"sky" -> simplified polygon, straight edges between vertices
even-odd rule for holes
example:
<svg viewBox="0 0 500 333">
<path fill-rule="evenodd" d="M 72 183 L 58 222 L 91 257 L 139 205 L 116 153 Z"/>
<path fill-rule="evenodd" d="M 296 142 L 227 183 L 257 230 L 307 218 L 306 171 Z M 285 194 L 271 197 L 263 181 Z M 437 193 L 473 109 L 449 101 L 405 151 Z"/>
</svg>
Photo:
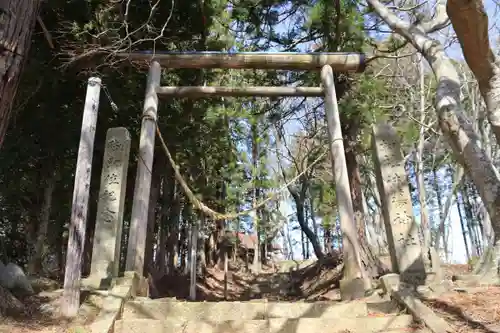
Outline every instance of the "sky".
<svg viewBox="0 0 500 333">
<path fill-rule="evenodd" d="M 450 230 L 449 242 L 451 255 L 449 259 L 454 263 L 467 263 L 466 253 L 457 206 L 453 203 L 447 222 L 449 226 Z M 500 31 L 498 25 L 499 19 L 498 6 L 495 5 L 494 0 L 485 0 L 484 2 L 487 13 L 489 17 L 490 32 L 490 36 L 498 36 Z M 454 59 L 463 59 L 462 52 L 459 44 L 455 43 L 446 49 L 447 54 Z M 291 231 L 292 238 L 297 242 L 293 249 L 295 259 L 301 259 L 300 231 Z M 286 200 L 281 203 L 281 211 L 284 216 L 288 216 L 295 213 L 291 203 L 290 198 Z M 290 121 L 285 126 L 286 133 L 295 133 L 301 128 L 296 121 Z M 452 33 L 451 27 L 435 36 L 438 40 L 447 40 Z M 420 210 L 418 206 L 414 206 L 414 212 L 415 220 L 420 224 Z M 494 48 L 498 45 L 498 41 L 491 38 L 491 42 Z M 444 177 L 444 170 L 438 171 L 439 177 Z M 286 23 L 278 30 L 286 30 Z M 445 192 L 443 195 L 444 199 L 449 194 Z M 312 248 L 310 245 L 310 252 L 313 257 Z M 307 51 L 307 45 L 303 48 Z M 281 51 L 279 50 L 268 50 L 271 51 Z M 278 242 L 282 243 L 281 238 Z"/>
</svg>

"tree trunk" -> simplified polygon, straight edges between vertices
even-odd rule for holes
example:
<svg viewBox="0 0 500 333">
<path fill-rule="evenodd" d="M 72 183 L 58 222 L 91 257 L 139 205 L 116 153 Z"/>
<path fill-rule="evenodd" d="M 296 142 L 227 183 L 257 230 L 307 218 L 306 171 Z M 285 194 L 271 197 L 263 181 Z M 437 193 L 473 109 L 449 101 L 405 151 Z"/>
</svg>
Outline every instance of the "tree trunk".
<svg viewBox="0 0 500 333">
<path fill-rule="evenodd" d="M 40 221 L 41 213 L 43 209 L 43 205 L 41 197 L 44 195 L 44 191 L 40 190 L 45 186 L 41 186 L 33 192 L 31 201 L 33 202 L 29 204 L 30 208 L 25 208 L 27 212 L 22 219 L 23 229 L 25 230 L 26 248 L 26 257 L 31 258 L 34 253 L 37 237 L 37 232 L 40 226 Z M 42 170 L 40 173 L 36 173 L 33 182 L 36 183 L 43 184 L 45 180 L 46 175 L 41 174 L 46 170 Z M 18 229 L 17 225 L 12 225 L 12 230 L 16 230 Z"/>
<path fill-rule="evenodd" d="M 328 254 L 332 253 L 333 247 L 333 242 L 332 227 L 328 224 L 324 226 L 324 245 L 325 253 L 329 253 Z"/>
<path fill-rule="evenodd" d="M 33 254 L 28 265 L 28 272 L 31 276 L 42 271 L 42 262 L 44 254 L 44 244 L 46 243 L 46 239 L 48 228 L 50 221 L 50 214 L 51 212 L 53 195 L 56 183 L 58 179 L 59 175 L 57 170 L 51 170 L 49 175 L 44 185 L 44 194 L 43 203 L 40 216 L 40 222 Z"/>
<path fill-rule="evenodd" d="M 190 284 L 189 295 L 191 300 L 196 300 L 196 289 L 197 267 L 197 254 L 198 242 L 199 238 L 198 236 L 199 230 L 197 221 L 193 221 L 191 227 L 190 240 L 189 245 L 190 243 L 189 252 L 189 266 L 190 280 L 189 278 Z"/>
<path fill-rule="evenodd" d="M 311 243 L 315 254 L 318 260 L 322 260 L 324 257 L 318 238 L 316 236 L 306 223 L 305 217 L 304 206 L 304 202 L 302 198 L 299 198 L 297 194 L 291 193 L 293 198 L 294 198 L 297 212 L 297 219 L 301 229 Z"/>
<path fill-rule="evenodd" d="M 283 225 L 282 229 L 280 232 L 282 243 L 282 253 L 283 259 L 281 260 L 288 260 L 289 249 L 288 248 L 286 236 L 286 229 L 285 231 L 286 225 Z"/>
<path fill-rule="evenodd" d="M 261 271 L 261 263 L 260 256 L 261 258 L 260 249 L 260 240 L 259 225 L 259 221 L 258 223 L 259 218 L 258 213 L 254 211 L 253 217 L 254 217 L 255 242 L 254 245 L 254 253 L 252 265 L 252 270 L 257 273 Z M 253 201 L 254 203 L 257 201 Z"/>
<path fill-rule="evenodd" d="M 472 204 L 469 198 L 470 196 L 470 189 L 466 181 L 463 185 L 463 191 L 462 197 L 465 214 L 467 219 L 467 223 L 470 235 L 471 241 L 474 247 L 474 252 L 476 256 L 480 256 L 482 248 L 481 249 L 480 238 L 477 231 L 477 222 L 473 212 Z"/>
<path fill-rule="evenodd" d="M 207 266 L 206 258 L 205 253 L 205 246 L 206 242 L 203 238 L 199 237 L 200 233 L 200 230 L 204 230 L 205 226 L 205 217 L 204 215 L 200 213 L 197 222 L 198 235 L 197 238 L 197 258 L 196 271 L 198 275 L 203 276 L 203 274 L 205 274 Z"/>
<path fill-rule="evenodd" d="M 170 271 L 167 265 L 167 257 L 166 252 L 168 233 L 167 217 L 164 214 L 164 209 L 162 209 L 160 215 L 161 213 L 160 219 L 159 217 L 160 222 L 160 226 L 158 238 L 159 238 L 158 243 L 158 254 L 156 258 L 155 263 L 157 269 L 159 273 L 163 275 Z"/>
<path fill-rule="evenodd" d="M 217 257 L 216 264 L 220 265 L 225 264 L 227 253 L 227 249 L 221 245 L 223 245 L 223 241 L 225 234 L 226 220 L 220 220 L 216 222 L 216 229 L 214 235 L 215 238 L 213 240 L 215 244 Z M 226 204 L 227 190 L 226 181 L 224 180 L 221 186 L 220 195 L 220 200 L 222 203 L 220 206 L 221 210 L 219 211 L 224 214 L 226 211 Z"/>
<path fill-rule="evenodd" d="M 362 191 L 361 180 L 361 176 L 359 172 L 359 166 L 356 157 L 356 153 L 354 147 L 350 147 L 345 153 L 346 163 L 347 167 L 352 199 L 354 214 L 355 221 L 357 230 L 357 234 L 361 243 L 366 240 L 365 234 L 366 236 L 365 212 L 364 212 Z"/>
<path fill-rule="evenodd" d="M 462 167 L 458 167 L 454 174 L 452 178 L 452 188 L 446 200 L 445 204 L 443 208 L 443 213 L 441 214 L 441 218 L 439 226 L 437 232 L 434 245 L 435 249 L 438 250 L 440 245 L 440 240 L 442 236 L 444 243 L 445 241 L 445 223 L 450 211 L 455 197 L 457 193 L 457 188 L 460 187 L 463 181 L 463 177 L 464 171 Z"/>
<path fill-rule="evenodd" d="M 151 186 L 148 209 L 148 218 L 146 239 L 146 243 L 144 263 L 144 276 L 148 276 L 149 270 L 152 266 L 154 262 L 154 248 L 153 246 L 155 242 L 155 227 L 157 219 L 156 209 L 158 205 L 158 200 L 160 196 L 161 185 L 162 181 L 161 175 L 165 165 L 163 159 L 160 154 L 154 154 L 158 157 L 156 157 L 153 165 Z"/>
<path fill-rule="evenodd" d="M 167 263 L 167 271 L 172 272 L 177 267 L 179 254 L 182 250 L 183 246 L 178 244 L 184 244 L 185 241 L 184 232 L 181 236 L 179 241 L 180 217 L 182 207 L 181 204 L 181 196 L 176 182 L 173 176 L 169 185 L 170 190 L 168 200 L 170 207 L 167 224 L 168 224 L 167 255 L 168 258 Z M 165 198 L 164 204 L 166 204 L 167 198 Z"/>
<path fill-rule="evenodd" d="M 258 182 L 259 176 L 259 170 L 258 172 L 260 151 L 258 136 L 259 136 L 257 123 L 252 123 L 251 131 L 252 139 L 252 157 L 253 169 L 252 173 L 253 177 L 253 187 L 252 206 L 255 206 L 260 197 L 260 190 Z M 260 272 L 261 268 L 260 259 L 260 239 L 259 228 L 260 230 L 259 221 L 260 217 L 257 211 L 253 211 L 252 218 L 254 232 L 256 237 L 254 245 L 254 256 L 252 266 L 252 270 L 255 272 Z"/>
<path fill-rule="evenodd" d="M 310 195 L 309 197 L 309 207 L 310 215 L 312 222 L 313 230 L 314 234 L 318 237 L 319 233 L 318 229 L 318 225 L 316 219 L 314 208 L 314 200 Z"/>
<path fill-rule="evenodd" d="M 2 146 L 6 131 L 8 127 L 15 97 L 24 64 L 28 57 L 31 44 L 31 38 L 39 11 L 42 0 L 24 0 L 10 1 L 2 1 L 0 10 L 0 117 L 0 147 Z"/>
<path fill-rule="evenodd" d="M 447 139 L 454 153 L 455 157 L 462 165 L 475 184 L 486 207 L 490 216 L 495 237 L 495 251 L 487 253 L 491 258 L 490 273 L 496 276 L 500 257 L 500 175 L 492 161 L 481 147 L 478 136 L 474 131 L 470 121 L 466 116 L 460 102 L 461 85 L 458 73 L 451 60 L 445 53 L 443 46 L 436 40 L 432 39 L 428 34 L 444 27 L 449 20 L 445 12 L 446 0 L 441 0 L 436 7 L 436 14 L 431 21 L 415 25 L 401 19 L 390 11 L 378 0 L 367 0 L 381 18 L 396 32 L 405 38 L 425 57 L 435 74 L 438 81 L 435 100 L 440 128 Z M 482 54 L 488 38 L 481 38 L 477 35 L 469 39 L 463 38 L 470 27 L 475 28 L 471 31 L 487 31 L 487 23 L 484 28 L 485 15 L 482 15 L 480 10 L 476 12 L 476 8 L 481 9 L 483 4 L 478 1 L 472 1 L 470 11 L 456 11 L 455 24 L 461 18 L 473 20 L 477 19 L 475 24 L 453 25 L 458 30 L 457 35 L 462 37 L 464 47 L 466 39 L 472 41 L 476 47 L 467 47 L 468 51 Z M 457 1 L 448 1 L 448 11 L 454 16 L 453 10 L 461 4 Z M 489 84 L 496 82 L 489 80 Z M 491 65 L 490 61 L 486 66 Z"/>
<path fill-rule="evenodd" d="M 221 250 L 224 254 L 224 300 L 227 301 L 228 299 L 228 256 L 228 251 L 227 247 L 223 247 L 225 248 L 221 248 Z"/>
<path fill-rule="evenodd" d="M 381 204 L 380 195 L 378 190 L 372 190 L 371 192 L 376 208 L 373 214 L 373 225 L 376 236 L 376 241 L 377 247 L 376 251 L 378 256 L 383 256 L 388 255 L 388 251 L 387 234 L 385 231 L 383 216 L 381 209 Z M 376 189 L 376 180 L 374 174 L 370 172 L 369 177 L 369 184 L 368 188 Z M 368 163 L 367 158 L 364 163 Z"/>
<path fill-rule="evenodd" d="M 206 242 L 206 259 L 208 267 L 212 267 L 219 261 L 215 260 L 215 255 L 217 252 L 217 248 L 215 239 L 217 238 L 217 235 L 215 231 L 210 233 L 208 238 Z"/>
<path fill-rule="evenodd" d="M 58 249 L 57 254 L 57 258 L 59 271 L 58 274 L 58 278 L 64 278 L 65 266 L 66 255 L 66 251 L 67 237 L 65 237 L 65 234 L 66 230 L 64 220 L 59 223 L 57 232 L 56 245 L 56 249 Z"/>
<path fill-rule="evenodd" d="M 423 153 L 425 141 L 425 137 L 424 136 L 426 127 L 425 122 L 426 115 L 425 110 L 425 91 L 424 60 L 421 55 L 419 63 L 419 73 L 420 89 L 419 93 L 420 97 L 420 109 L 419 107 L 420 119 L 419 140 L 417 145 L 416 154 L 416 172 L 418 195 L 420 207 L 421 225 L 422 233 L 423 231 L 424 248 L 428 248 L 431 244 L 431 235 L 429 221 L 427 202 L 426 203 L 427 198 L 424 179 L 424 168 Z"/>
<path fill-rule="evenodd" d="M 289 225 L 287 222 L 286 227 L 286 236 L 288 244 L 289 252 L 289 257 L 286 259 L 294 260 L 294 253 L 292 239 L 290 234 Z"/>
<path fill-rule="evenodd" d="M 442 201 L 442 197 L 441 190 L 439 184 L 439 179 L 437 173 L 437 166 L 434 166 L 433 171 L 433 187 L 435 194 L 436 192 L 437 205 L 439 212 L 439 221 L 446 221 L 446 219 L 443 215 L 444 213 Z M 445 223 L 440 223 L 438 228 L 442 228 L 441 233 L 443 237 L 443 246 L 442 253 L 444 254 L 445 262 L 449 262 L 448 236 L 447 231 L 445 227 Z M 438 247 L 437 250 L 439 254 L 441 251 Z M 434 240 L 437 242 L 437 239 Z"/>
<path fill-rule="evenodd" d="M 304 238 L 304 233 L 305 232 L 301 231 L 301 242 L 302 258 L 305 259 L 306 259 L 305 240 L 304 242 L 305 236 Z"/>
<path fill-rule="evenodd" d="M 463 54 L 467 64 L 473 73 L 478 83 L 479 90 L 486 104 L 488 119 L 491 125 L 498 144 L 500 144 L 500 59 L 492 50 L 489 39 L 489 28 L 488 17 L 485 10 L 483 1 L 479 0 L 454 0 L 452 1 L 447 1 L 447 12 L 458 39 L 462 48 Z"/>
<path fill-rule="evenodd" d="M 182 212 L 183 228 L 181 236 L 180 247 L 183 247 L 182 254 L 183 255 L 182 262 L 182 266 L 185 276 L 189 273 L 190 268 L 189 264 L 191 259 L 190 255 L 191 247 L 191 239 L 192 227 L 191 223 L 192 217 L 192 205 L 189 203 L 186 197 Z"/>
<path fill-rule="evenodd" d="M 491 247 L 493 244 L 493 240 L 494 236 L 492 230 L 491 221 L 484 205 L 480 208 L 480 220 L 482 221 L 483 231 L 483 243 L 485 247 Z"/>
<path fill-rule="evenodd" d="M 167 264 L 167 248 L 169 232 L 169 215 L 173 205 L 172 198 L 171 198 L 173 190 L 175 190 L 175 184 L 169 174 L 163 176 L 161 190 L 162 202 L 159 219 L 160 223 L 160 228 L 158 238 L 159 238 L 158 245 L 158 254 L 156 260 L 156 264 L 158 271 L 162 274 L 168 273 L 170 268 Z"/>
<path fill-rule="evenodd" d="M 423 150 L 420 149 L 420 145 L 419 143 L 416 154 L 416 161 L 417 167 L 416 173 L 418 194 L 420 209 L 421 224 L 422 234 L 423 232 L 424 247 L 427 248 L 431 245 L 431 235 L 429 223 L 428 209 L 426 201 L 427 197 L 426 194 L 424 178 L 423 161 L 422 156 Z M 423 137 L 421 137 L 421 141 L 423 141 Z"/>
<path fill-rule="evenodd" d="M 468 263 L 472 262 L 471 261 L 471 256 L 467 240 L 467 233 L 464 219 L 461 206 L 460 201 L 458 198 L 459 194 L 457 194 L 457 208 L 461 226 L 464 243 L 466 252 L 467 260 Z"/>
</svg>

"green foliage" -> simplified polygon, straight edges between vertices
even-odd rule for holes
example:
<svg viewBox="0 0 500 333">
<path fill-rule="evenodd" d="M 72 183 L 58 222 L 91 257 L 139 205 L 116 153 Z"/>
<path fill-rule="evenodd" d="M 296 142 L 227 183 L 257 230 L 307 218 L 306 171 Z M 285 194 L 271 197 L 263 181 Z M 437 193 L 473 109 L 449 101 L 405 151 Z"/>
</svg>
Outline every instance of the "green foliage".
<svg viewBox="0 0 500 333">
<path fill-rule="evenodd" d="M 120 1 L 84 0 L 55 0 L 44 3 L 41 15 L 55 42 L 55 49 L 50 48 L 43 33 L 37 28 L 15 104 L 17 116 L 7 135 L 0 159 L 0 245 L 10 258 L 25 264 L 35 240 L 44 201 L 44 188 L 55 170 L 58 177 L 51 210 L 47 246 L 51 253 L 59 253 L 66 241 L 86 84 L 88 76 L 100 76 L 103 82 L 94 152 L 88 228 L 91 233 L 95 219 L 105 134 L 109 127 L 127 126 L 132 135 L 132 149 L 129 168 L 125 222 L 129 222 L 136 166 L 139 160 L 137 153 L 147 68 L 119 62 L 97 53 L 155 50 L 169 51 L 218 50 L 256 51 L 274 49 L 296 51 L 316 45 L 318 51 L 361 51 L 367 48 L 363 16 L 354 0 L 340 0 L 340 13 L 331 0 L 249 0 L 159 1 L 154 11 L 143 2 L 131 2 L 127 9 Z M 318 133 L 318 139 L 305 157 L 308 165 L 318 157 L 326 143 L 322 106 L 314 99 L 305 104 L 298 100 L 243 98 L 210 98 L 201 100 L 173 99 L 160 101 L 158 125 L 185 179 L 196 194 L 209 206 L 221 211 L 232 212 L 246 208 L 251 204 L 255 186 L 260 190 L 259 202 L 283 184 L 282 178 L 271 171 L 273 136 L 267 116 L 274 113 L 279 121 L 296 116 L 304 119 L 303 126 L 308 134 Z M 377 121 L 392 119 L 387 105 L 395 104 L 394 94 L 387 88 L 388 80 L 368 70 L 366 74 L 335 76 L 346 147 L 364 155 L 369 148 L 370 125 Z M 317 72 L 312 73 L 251 70 L 169 70 L 162 72 L 162 85 L 283 86 L 292 84 L 317 86 L 320 80 Z M 313 199 L 315 213 L 324 228 L 333 228 L 336 222 L 336 196 L 328 156 L 309 175 L 300 180 L 309 186 L 308 197 Z M 418 129 L 413 123 L 400 126 L 406 140 L 414 140 Z M 271 203 L 258 212 L 261 221 L 269 220 L 275 207 Z M 235 230 L 250 230 L 253 222 L 249 217 L 241 217 Z M 167 177 L 170 172 L 164 159 L 157 163 L 162 176 Z M 195 215 L 185 209 L 182 223 L 190 224 Z M 294 166 L 288 166 L 284 174 L 290 179 L 298 174 Z M 157 144 L 155 155 L 161 159 L 163 153 Z M 186 205 L 186 198 L 181 197 L 181 205 Z M 164 215 L 162 223 L 170 223 Z M 118 110 L 111 107 L 112 102 L 118 106 Z M 302 153 L 298 147 L 294 153 Z"/>
</svg>

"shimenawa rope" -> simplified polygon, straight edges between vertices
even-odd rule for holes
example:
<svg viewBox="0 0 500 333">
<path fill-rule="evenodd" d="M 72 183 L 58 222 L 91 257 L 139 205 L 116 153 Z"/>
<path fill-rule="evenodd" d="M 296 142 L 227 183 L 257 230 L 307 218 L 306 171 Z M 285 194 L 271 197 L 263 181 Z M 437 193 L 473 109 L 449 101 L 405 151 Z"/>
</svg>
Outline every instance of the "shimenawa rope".
<svg viewBox="0 0 500 333">
<path fill-rule="evenodd" d="M 248 209 L 238 212 L 222 214 L 210 208 L 198 199 L 194 194 L 182 176 L 170 152 L 156 123 L 156 118 L 146 115 L 145 117 L 155 122 L 156 131 L 163 149 L 170 163 L 174 170 L 176 180 L 179 182 L 185 194 L 193 205 L 197 209 L 216 220 L 233 219 L 242 216 L 247 215 L 251 212 L 256 210 L 264 206 L 268 202 L 275 198 L 279 194 L 288 188 L 290 185 L 294 183 L 315 165 L 322 160 L 322 159 L 327 153 L 327 149 L 305 169 L 287 183 L 274 192 L 261 202 Z"/>
</svg>

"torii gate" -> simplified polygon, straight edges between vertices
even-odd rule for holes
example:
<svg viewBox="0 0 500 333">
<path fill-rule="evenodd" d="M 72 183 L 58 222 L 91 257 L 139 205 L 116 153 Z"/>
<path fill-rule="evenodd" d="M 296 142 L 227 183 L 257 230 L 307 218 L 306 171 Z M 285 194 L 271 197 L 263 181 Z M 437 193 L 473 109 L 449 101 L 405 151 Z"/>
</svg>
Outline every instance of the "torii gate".
<svg viewBox="0 0 500 333">
<path fill-rule="evenodd" d="M 126 264 L 126 271 L 134 271 L 141 275 L 143 274 L 147 228 L 147 219 L 151 181 L 151 175 L 154 153 L 155 131 L 158 107 L 158 97 L 185 97 L 230 96 L 234 97 L 251 96 L 269 97 L 290 96 L 324 97 L 332 167 L 336 185 L 337 203 L 343 237 L 346 288 L 351 294 L 355 289 L 362 293 L 354 298 L 364 297 L 363 281 L 359 269 L 360 261 L 359 254 L 352 250 L 358 248 L 350 188 L 347 171 L 333 75 L 333 71 L 338 72 L 363 72 L 366 64 L 365 55 L 361 53 L 291 53 L 287 52 L 271 53 L 264 52 L 254 53 L 197 52 L 149 53 L 123 53 L 116 56 L 135 62 L 150 61 L 150 67 L 147 82 L 139 146 L 139 152 L 143 162 L 138 164 L 137 169 L 130 226 Z M 321 70 L 321 87 L 162 87 L 160 83 L 162 66 L 168 68 L 180 68 L 203 69 L 213 68 L 236 69 L 300 70 Z"/>
</svg>

